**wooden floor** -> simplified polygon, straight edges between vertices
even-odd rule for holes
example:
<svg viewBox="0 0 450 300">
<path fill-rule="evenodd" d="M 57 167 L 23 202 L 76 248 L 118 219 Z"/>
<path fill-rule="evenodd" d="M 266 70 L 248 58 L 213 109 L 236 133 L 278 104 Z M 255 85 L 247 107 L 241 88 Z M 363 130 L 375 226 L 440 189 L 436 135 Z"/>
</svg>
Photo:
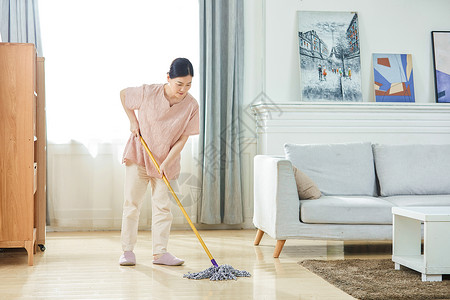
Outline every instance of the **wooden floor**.
<svg viewBox="0 0 450 300">
<path fill-rule="evenodd" d="M 230 264 L 235 268 L 250 271 L 252 278 L 240 278 L 236 281 L 212 282 L 208 280 L 199 281 L 184 279 L 183 274 L 190 272 L 199 272 L 211 266 L 209 259 L 192 231 L 172 231 L 168 250 L 175 255 L 186 260 L 185 265 L 178 267 L 172 267 L 152 265 L 151 240 L 149 231 L 140 232 L 136 249 L 137 265 L 133 267 L 122 267 L 117 264 L 121 253 L 120 232 L 99 231 L 95 232 L 72 232 L 48 233 L 45 252 L 38 251 L 33 266 L 28 266 L 26 252 L 22 249 L 0 249 L 0 299 L 207 299 L 354 299 L 300 266 L 298 262 L 305 259 L 391 258 L 391 245 L 372 242 L 347 243 L 332 241 L 288 240 L 278 260 L 272 257 L 275 241 L 265 234 L 259 246 L 252 245 L 257 230 L 211 230 L 199 232 L 218 264 Z"/>
</svg>

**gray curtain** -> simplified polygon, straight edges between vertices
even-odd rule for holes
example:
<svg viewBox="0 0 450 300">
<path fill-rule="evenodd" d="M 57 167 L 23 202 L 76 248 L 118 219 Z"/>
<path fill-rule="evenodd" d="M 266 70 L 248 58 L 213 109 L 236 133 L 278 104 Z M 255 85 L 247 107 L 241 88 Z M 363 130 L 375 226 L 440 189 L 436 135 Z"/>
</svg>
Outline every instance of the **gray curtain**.
<svg viewBox="0 0 450 300">
<path fill-rule="evenodd" d="M 241 182 L 240 133 L 240 111 L 242 106 L 243 56 L 244 37 L 243 28 L 243 0 L 200 0 L 200 105 L 201 109 L 200 142 L 200 156 L 199 160 L 201 168 L 200 176 L 202 184 L 202 191 L 198 208 L 199 222 L 209 224 L 238 224 L 243 222 L 243 202 Z"/>
<path fill-rule="evenodd" d="M 21 43 L 34 43 L 37 51 L 37 56 L 43 56 L 41 42 L 40 28 L 39 23 L 38 4 L 38 0 L 0 0 L 0 31 L 2 39 L 2 42 Z"/>
</svg>

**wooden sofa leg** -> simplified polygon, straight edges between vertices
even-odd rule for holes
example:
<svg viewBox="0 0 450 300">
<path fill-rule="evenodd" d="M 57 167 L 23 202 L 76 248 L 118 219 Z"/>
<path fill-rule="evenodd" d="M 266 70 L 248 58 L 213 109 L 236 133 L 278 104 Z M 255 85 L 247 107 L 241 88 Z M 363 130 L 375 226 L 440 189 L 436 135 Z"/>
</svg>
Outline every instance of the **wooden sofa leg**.
<svg viewBox="0 0 450 300">
<path fill-rule="evenodd" d="M 265 232 L 260 229 L 258 229 L 254 242 L 255 247 L 256 246 L 259 245 L 260 242 L 264 234 L 264 233 Z"/>
<path fill-rule="evenodd" d="M 278 258 L 281 252 L 286 241 L 287 240 L 277 240 L 277 242 L 274 252 L 273 256 L 274 258 Z"/>
</svg>

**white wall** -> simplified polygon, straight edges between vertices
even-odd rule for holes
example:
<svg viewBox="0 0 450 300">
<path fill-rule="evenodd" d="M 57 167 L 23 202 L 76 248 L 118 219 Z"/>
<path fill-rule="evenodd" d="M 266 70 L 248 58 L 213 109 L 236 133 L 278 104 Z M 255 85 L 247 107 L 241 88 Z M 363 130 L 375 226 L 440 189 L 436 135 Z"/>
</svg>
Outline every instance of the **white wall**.
<svg viewBox="0 0 450 300">
<path fill-rule="evenodd" d="M 248 178 L 249 185 L 244 184 L 245 193 L 250 198 L 245 198 L 246 216 L 246 227 L 251 227 L 249 212 L 253 211 L 253 157 L 256 153 L 256 131 L 255 120 L 251 113 L 250 106 L 262 100 L 268 103 L 277 103 L 296 102 L 300 100 L 300 79 L 297 28 L 297 11 L 358 11 L 361 46 L 362 92 L 364 101 L 370 102 L 374 101 L 373 89 L 372 53 L 412 53 L 413 60 L 415 87 L 415 98 L 418 103 L 435 103 L 431 35 L 432 30 L 450 30 L 450 19 L 448 15 L 450 8 L 450 0 L 379 0 L 375 1 L 359 0 L 244 0 L 245 20 L 244 89 L 243 113 L 241 121 L 246 139 L 251 145 L 246 149 L 245 170 L 243 178 Z"/>
<path fill-rule="evenodd" d="M 359 0 L 244 0 L 245 16 L 244 93 L 243 113 L 241 119 L 241 126 L 244 132 L 242 169 L 245 223 L 233 228 L 252 228 L 253 200 L 253 157 L 256 153 L 256 125 L 250 109 L 251 104 L 263 100 L 275 102 L 294 102 L 300 99 L 299 63 L 297 49 L 297 26 L 296 11 L 301 10 L 342 11 L 357 11 L 359 15 L 359 24 L 361 37 L 362 88 L 365 101 L 373 101 L 372 88 L 373 77 L 372 72 L 371 54 L 375 52 L 412 53 L 413 58 L 416 98 L 416 102 L 434 103 L 434 79 L 432 71 L 431 30 L 450 30 L 450 18 L 446 17 L 450 9 L 450 0 L 430 0 L 426 1 L 412 0 L 381 0 L 377 1 Z M 101 145 L 95 158 L 83 145 L 66 144 L 62 146 L 50 144 L 48 148 L 49 161 L 49 183 L 48 188 L 50 216 L 56 229 L 120 229 L 124 170 L 120 163 L 121 145 Z M 178 208 L 174 206 L 174 229 L 190 229 Z M 151 211 L 149 207 L 144 207 L 140 228 L 149 228 Z M 185 160 L 182 167 L 183 172 L 195 174 L 196 163 Z M 192 219 L 196 221 L 196 204 L 186 208 Z M 227 226 L 214 226 L 200 225 L 199 228 L 227 228 Z M 91 214 L 89 218 L 85 218 L 87 211 Z M 196 150 L 187 148 L 188 153 Z"/>
<path fill-rule="evenodd" d="M 281 0 L 271 0 L 255 1 L 246 1 L 246 18 L 255 19 L 250 25 L 247 21 L 246 34 L 246 83 L 256 80 L 262 75 L 261 89 L 256 91 L 256 83 L 250 84 L 244 92 L 247 104 L 251 102 L 258 93 L 262 91 L 274 102 L 300 101 L 300 84 L 296 12 L 300 10 L 309 11 L 358 11 L 361 46 L 362 92 L 364 101 L 374 101 L 373 90 L 372 53 L 412 53 L 414 73 L 416 103 L 434 103 L 434 82 L 431 37 L 431 30 L 450 30 L 450 19 L 448 15 L 450 8 L 450 0 L 379 0 L 375 1 L 363 0 Z M 257 18 L 265 18 L 261 28 L 256 28 L 261 22 Z M 263 63 L 259 65 L 262 57 Z"/>
</svg>

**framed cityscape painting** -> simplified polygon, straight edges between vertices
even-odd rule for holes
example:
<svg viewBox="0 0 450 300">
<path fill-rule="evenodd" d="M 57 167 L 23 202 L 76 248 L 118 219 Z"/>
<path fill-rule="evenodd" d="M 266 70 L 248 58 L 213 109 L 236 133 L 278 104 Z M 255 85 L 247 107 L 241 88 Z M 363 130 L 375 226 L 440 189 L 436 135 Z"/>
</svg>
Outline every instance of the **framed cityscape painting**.
<svg viewBox="0 0 450 300">
<path fill-rule="evenodd" d="M 450 31 L 432 31 L 432 39 L 433 51 L 434 63 L 435 85 L 436 102 L 441 103 L 450 103 Z"/>
<path fill-rule="evenodd" d="M 328 12 L 298 11 L 298 47 L 300 62 L 300 75 L 301 101 L 362 101 L 361 84 L 360 42 L 357 12 Z"/>
<path fill-rule="evenodd" d="M 411 54 L 373 54 L 373 62 L 374 84 L 375 98 L 376 102 L 415 102 L 413 77 L 412 56 Z"/>
</svg>

